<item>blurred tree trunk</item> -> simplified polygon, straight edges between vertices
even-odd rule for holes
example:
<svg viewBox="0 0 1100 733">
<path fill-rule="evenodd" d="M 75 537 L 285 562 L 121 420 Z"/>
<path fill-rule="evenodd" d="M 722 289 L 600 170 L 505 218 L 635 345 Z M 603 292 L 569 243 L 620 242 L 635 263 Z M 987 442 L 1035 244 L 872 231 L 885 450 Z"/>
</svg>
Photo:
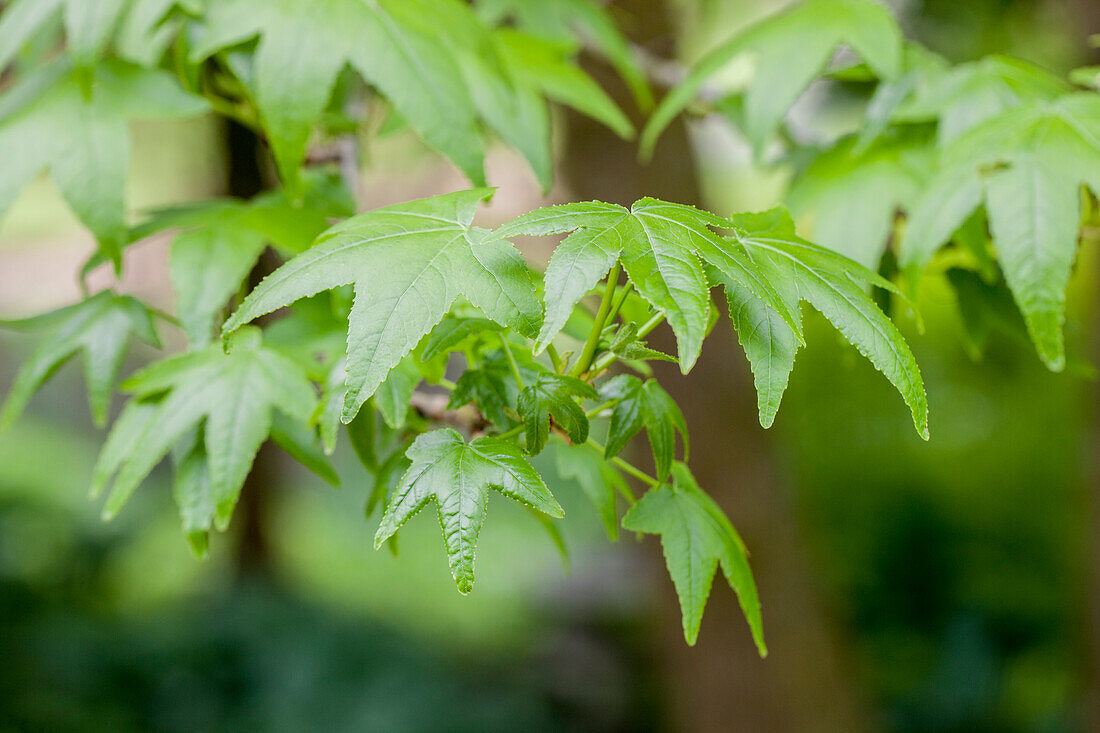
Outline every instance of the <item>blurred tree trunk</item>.
<svg viewBox="0 0 1100 733">
<path fill-rule="evenodd" d="M 844 662 L 836 630 L 820 600 L 790 500 L 781 490 L 770 454 L 770 446 L 756 420 L 755 394 L 745 360 L 725 319 L 717 327 L 693 373 L 683 378 L 675 368 L 663 370 L 659 376 L 687 414 L 692 438 L 691 467 L 703 487 L 727 510 L 753 552 L 752 559 L 764 606 L 764 623 L 771 654 L 767 661 L 758 658 L 734 595 L 718 574 L 696 648 L 687 647 L 682 636 L 679 609 L 656 541 L 647 545 L 654 579 L 661 584 L 661 650 L 671 729 L 698 732 L 739 730 L 852 732 L 871 729 L 867 705 Z M 689 204 L 701 204 L 691 146 L 683 123 L 666 130 L 650 165 L 638 164 L 636 141 L 623 141 L 587 118 L 571 113 L 562 172 L 577 200 L 596 198 L 628 205 L 645 194 Z M 630 21 L 628 31 L 651 51 L 667 58 L 673 52 L 673 29 L 660 2 L 627 0 L 616 5 Z M 590 70 L 609 90 L 622 88 L 606 70 L 595 63 Z M 625 110 L 633 106 L 623 93 L 618 100 Z"/>
<path fill-rule="evenodd" d="M 266 508 L 273 483 L 279 474 L 277 463 L 279 457 L 269 443 L 265 443 L 258 453 L 242 488 L 240 499 L 234 513 L 233 521 L 239 531 L 236 568 L 239 579 L 257 579 L 272 580 L 271 550 L 268 538 Z M 226 120 L 226 149 L 228 160 L 226 193 L 234 198 L 249 199 L 271 187 L 261 165 L 262 144 L 253 131 L 232 120 Z M 263 277 L 274 269 L 275 264 L 266 252 L 249 275 L 250 286 L 255 286 Z"/>
</svg>

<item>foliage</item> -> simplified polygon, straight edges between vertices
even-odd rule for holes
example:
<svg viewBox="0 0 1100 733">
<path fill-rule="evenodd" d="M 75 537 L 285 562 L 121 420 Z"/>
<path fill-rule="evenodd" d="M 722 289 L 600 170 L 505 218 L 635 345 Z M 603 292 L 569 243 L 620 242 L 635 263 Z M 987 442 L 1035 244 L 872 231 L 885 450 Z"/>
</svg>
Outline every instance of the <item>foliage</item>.
<svg viewBox="0 0 1100 733">
<path fill-rule="evenodd" d="M 1007 283 L 1044 361 L 1062 367 L 1063 298 L 1083 218 L 1095 217 L 1100 155 L 1100 101 L 1037 69 L 1002 58 L 952 68 L 903 38 L 888 10 L 871 0 L 807 0 L 753 26 L 707 54 L 661 101 L 641 136 L 644 153 L 680 111 L 714 107 L 741 128 L 760 158 L 801 160 L 806 151 L 783 120 L 790 105 L 822 73 L 872 86 L 865 124 L 804 167 L 790 201 L 828 249 L 801 238 L 787 209 L 727 216 L 647 197 L 626 206 L 595 201 L 539 208 L 493 230 L 475 224 L 479 205 L 492 196 L 482 162 L 492 135 L 521 154 L 545 189 L 553 182 L 551 103 L 572 106 L 626 139 L 635 133 L 629 118 L 577 61 L 584 48 L 606 59 L 647 112 L 653 94 L 629 43 L 600 4 L 584 0 L 462 2 L 458 0 L 132 0 L 91 4 L 14 0 L 0 16 L 0 61 L 14 65 L 14 80 L 0 98 L 0 149 L 10 164 L 0 178 L 1 210 L 37 172 L 47 169 L 99 244 L 83 273 L 108 260 L 119 270 L 129 244 L 163 231 L 176 231 L 169 260 L 178 313 L 161 319 L 182 329 L 188 349 L 155 361 L 121 385 L 131 395 L 109 434 L 92 480 L 94 493 L 110 488 L 104 513 L 112 517 L 161 459 L 170 456 L 184 530 L 198 555 L 206 551 L 209 528 L 226 529 L 259 446 L 269 438 L 311 469 L 336 482 L 325 455 L 334 451 L 340 424 L 371 477 L 367 515 L 384 505 L 375 545 L 392 540 L 409 518 L 434 499 L 454 580 L 463 594 L 473 587 L 475 552 L 491 489 L 532 508 L 550 529 L 563 511 L 527 457 L 552 446 L 560 474 L 577 478 L 613 539 L 619 527 L 660 536 L 683 613 L 685 639 L 694 644 L 713 576 L 719 564 L 738 596 L 761 654 L 765 652 L 759 603 L 744 546 L 728 519 L 690 476 L 687 419 L 652 375 L 649 361 L 672 361 L 688 373 L 718 318 L 710 290 L 719 286 L 756 378 L 761 424 L 771 425 L 804 335 L 801 301 L 812 305 L 898 389 L 922 438 L 929 435 L 924 383 L 910 348 L 870 294 L 910 307 L 881 258 L 895 247 L 909 297 L 917 295 L 916 276 L 945 243 L 961 267 Z M 249 201 L 226 200 L 155 213 L 132 226 L 123 213 L 129 119 L 208 113 L 251 129 L 269 145 L 279 185 Z M 151 311 L 133 298 L 106 292 L 24 325 L 53 329 L 17 379 L 1 413 L 9 426 L 42 382 L 76 350 L 85 351 L 92 413 L 103 419 L 131 332 L 156 346 Z M 327 156 L 403 126 L 456 165 L 475 188 L 354 214 L 353 181 L 325 169 Z M 542 275 L 533 271 L 510 239 L 565 234 Z M 748 53 L 755 71 L 743 89 L 709 88 L 727 65 Z M 620 456 L 644 426 L 652 453 L 653 475 Z M 675 356 L 648 347 L 645 339 L 666 322 L 676 340 Z M 253 287 L 258 260 L 268 246 L 284 261 Z M 829 62 L 844 43 L 863 61 L 839 70 Z M 638 500 L 627 477 L 647 490 Z"/>
</svg>

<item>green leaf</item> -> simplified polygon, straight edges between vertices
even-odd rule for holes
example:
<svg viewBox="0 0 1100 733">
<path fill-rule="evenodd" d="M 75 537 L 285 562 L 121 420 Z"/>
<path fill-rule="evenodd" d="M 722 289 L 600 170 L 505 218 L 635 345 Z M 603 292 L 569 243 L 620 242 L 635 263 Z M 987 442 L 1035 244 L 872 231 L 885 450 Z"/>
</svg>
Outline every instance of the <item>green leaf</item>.
<svg viewBox="0 0 1100 733">
<path fill-rule="evenodd" d="M 458 348 L 471 337 L 488 332 L 498 332 L 504 329 L 501 325 L 484 318 L 470 318 L 447 315 L 432 330 L 427 338 L 422 355 L 422 359 L 429 360 Z"/>
<path fill-rule="evenodd" d="M 58 61 L 19 81 L 4 97 L 0 117 L 0 156 L 5 162 L 5 174 L 0 182 L 0 215 L 7 210 L 20 191 L 41 171 L 49 169 L 62 194 L 82 222 L 95 234 L 105 254 L 118 265 L 119 251 L 127 236 L 124 218 L 124 193 L 130 150 L 128 121 L 140 118 L 194 116 L 207 109 L 204 101 L 183 91 L 168 73 L 142 68 L 111 59 L 95 66 L 95 87 L 89 99 L 82 90 L 77 74 Z"/>
<path fill-rule="evenodd" d="M 340 478 L 326 458 L 315 430 L 301 421 L 291 418 L 281 411 L 274 411 L 270 437 L 275 444 L 302 465 L 333 486 L 340 486 Z"/>
<path fill-rule="evenodd" d="M 577 398 L 596 399 L 598 395 L 595 389 L 585 381 L 570 376 L 548 373 L 540 373 L 534 383 L 522 390 L 517 403 L 517 409 L 524 423 L 527 454 L 536 455 L 542 451 L 549 436 L 551 416 L 574 444 L 582 444 L 588 439 L 589 422 Z"/>
<path fill-rule="evenodd" d="M 313 248 L 286 263 L 257 286 L 223 327 L 226 336 L 248 321 L 318 292 L 354 283 L 356 295 L 349 322 L 346 384 L 342 420 L 348 423 L 388 374 L 443 317 L 460 294 L 483 311 L 488 317 L 524 335 L 535 336 L 541 321 L 541 306 L 536 297 L 530 273 L 517 251 L 508 243 L 486 237 L 486 231 L 470 226 L 477 204 L 491 194 L 483 188 L 396 205 L 353 217 L 328 231 Z"/>
<path fill-rule="evenodd" d="M 759 599 L 748 562 L 746 549 L 739 535 L 716 503 L 700 489 L 684 464 L 676 463 L 672 469 L 672 485 L 663 484 L 649 491 L 623 516 L 622 525 L 627 530 L 660 535 L 667 566 L 680 601 L 685 639 L 692 646 L 697 639 L 703 613 L 715 573 L 719 564 L 729 584 L 735 591 L 761 657 L 766 656 Z"/>
<path fill-rule="evenodd" d="M 515 424 L 515 413 L 509 414 L 512 408 L 518 401 L 521 390 L 516 383 L 506 356 L 500 349 L 492 352 L 475 368 L 468 368 L 459 378 L 449 400 L 448 409 L 455 409 L 472 402 L 486 419 L 502 431 L 509 429 Z M 516 356 L 521 377 L 525 383 L 533 382 L 543 370 L 525 357 L 520 351 Z"/>
<path fill-rule="evenodd" d="M 318 402 L 312 386 L 296 363 L 262 344 L 259 329 L 248 329 L 234 338 L 230 354 L 225 354 L 217 344 L 152 364 L 125 382 L 123 388 L 142 401 L 164 393 L 142 434 L 130 446 L 128 454 L 120 463 L 96 471 L 93 493 L 112 487 L 103 512 L 106 518 L 115 516 L 136 488 L 163 457 L 192 430 L 202 427 L 210 477 L 210 491 L 214 512 L 211 518 L 219 529 L 225 529 L 258 448 L 271 431 L 274 409 L 303 424 L 309 421 Z"/>
<path fill-rule="evenodd" d="M 644 197 L 628 209 L 616 205 L 594 202 L 547 207 L 530 212 L 497 230 L 493 236 L 542 235 L 577 230 L 560 245 L 547 268 L 544 290 L 548 316 L 539 335 L 538 348 L 544 348 L 564 325 L 577 301 L 605 275 L 618 256 L 638 293 L 667 319 L 676 337 L 681 370 L 686 374 L 697 361 L 707 329 L 710 307 L 709 286 L 704 269 L 704 261 L 723 271 L 731 281 L 741 282 L 783 314 L 799 334 L 800 326 L 776 291 L 741 250 L 713 232 L 710 227 L 729 228 L 730 221 L 690 207 Z"/>
<path fill-rule="evenodd" d="M 420 370 L 411 355 L 404 359 L 390 372 L 374 394 L 375 405 L 385 421 L 391 428 L 400 428 L 406 423 L 410 399 L 423 378 Z"/>
<path fill-rule="evenodd" d="M 1100 192 L 1100 95 L 1083 92 L 1012 108 L 971 129 L 942 151 L 943 166 L 909 213 L 916 224 L 907 231 L 901 247 L 900 264 L 914 270 L 921 268 L 936 249 L 970 217 L 983 200 L 1001 268 L 1023 315 L 1039 355 L 1051 370 L 1059 371 L 1065 364 L 1063 329 L 1065 293 L 1075 257 L 1081 217 L 1080 186 Z M 930 223 L 919 225 L 925 216 Z"/>
<path fill-rule="evenodd" d="M 53 373 L 78 352 L 83 352 L 85 380 L 91 412 L 97 425 L 105 424 L 110 404 L 111 393 L 132 335 L 157 348 L 160 344 L 150 313 L 141 302 L 129 296 L 121 296 L 104 291 L 75 305 L 64 308 L 43 318 L 28 320 L 25 325 L 32 328 L 40 324 L 50 329 L 48 337 L 30 356 L 18 373 L 0 412 L 0 432 L 8 430 L 22 412 L 32 396 Z M 18 322 L 0 322 L 0 326 L 20 327 L 24 325 Z"/>
<path fill-rule="evenodd" d="M 63 4 L 63 0 L 12 0 L 0 15 L 0 70 L 4 69 L 39 30 L 58 14 Z"/>
<path fill-rule="evenodd" d="M 202 559 L 207 556 L 209 545 L 209 534 L 216 511 L 212 489 L 209 462 L 201 429 L 193 429 L 186 434 L 172 451 L 174 472 L 173 481 L 173 496 L 178 508 L 183 532 L 195 556 Z"/>
<path fill-rule="evenodd" d="M 935 155 L 928 134 L 903 132 L 896 135 L 879 139 L 862 153 L 855 153 L 856 137 L 848 138 L 819 156 L 798 178 L 787 197 L 787 203 L 800 222 L 804 217 L 812 222 L 808 230 L 814 242 L 840 253 L 871 269 L 877 268 L 892 233 L 897 211 L 918 197 L 926 180 L 931 176 Z"/>
<path fill-rule="evenodd" d="M 745 134 L 758 153 L 774 132 L 786 112 L 816 76 L 820 74 L 840 43 L 850 45 L 881 78 L 892 79 L 899 74 L 902 57 L 902 36 L 889 10 L 873 0 L 806 0 L 775 14 L 744 30 L 700 59 L 661 102 L 641 134 L 642 154 L 650 154 L 658 137 L 677 115 L 691 103 L 707 83 L 713 83 L 723 70 L 740 57 L 751 53 L 754 63 L 754 73 L 745 95 L 743 115 Z"/>
<path fill-rule="evenodd" d="M 458 63 L 477 113 L 492 130 L 524 156 L 544 189 L 548 191 L 553 179 L 549 108 L 537 85 L 519 76 L 506 59 L 497 34 L 483 24 L 467 4 L 458 0 L 406 0 L 389 4 L 388 8 L 402 21 L 416 27 L 448 48 Z"/>
<path fill-rule="evenodd" d="M 794 333 L 773 310 L 741 286 L 734 284 L 726 289 L 730 317 L 740 343 L 750 363 L 758 396 L 758 410 L 761 427 L 768 428 L 773 424 L 800 344 Z"/>
<path fill-rule="evenodd" d="M 129 3 L 129 0 L 66 0 L 63 19 L 67 38 L 67 50 L 75 65 L 79 67 L 90 67 L 96 62 L 105 49 L 124 10 Z"/>
<path fill-rule="evenodd" d="M 431 501 L 435 501 L 452 574 L 461 594 L 469 593 L 473 586 L 476 543 L 485 519 L 489 488 L 552 517 L 562 517 L 562 510 L 541 478 L 512 443 L 487 436 L 468 443 L 453 429 L 442 429 L 420 435 L 406 453 L 412 463 L 387 507 L 375 537 L 376 549 L 397 532 L 403 524 Z"/>
<path fill-rule="evenodd" d="M 602 123 L 624 139 L 631 139 L 634 135 L 634 127 L 626 116 L 596 82 L 569 59 L 573 49 L 571 45 L 558 44 L 527 34 L 502 28 L 498 33 L 498 39 L 503 57 L 519 78 L 540 89 L 548 98 L 570 107 Z"/>
<path fill-rule="evenodd" d="M 250 82 L 282 176 L 294 187 L 311 129 L 329 101 L 336 77 L 348 63 L 383 94 L 428 144 L 450 158 L 475 185 L 484 185 L 483 148 L 476 126 L 476 115 L 461 72 L 446 49 L 411 25 L 399 21 L 386 0 L 321 0 L 305 3 L 295 0 L 218 0 L 208 2 L 190 55 L 193 62 L 201 61 L 216 52 L 260 35 Z"/>
<path fill-rule="evenodd" d="M 927 81 L 907 103 L 901 105 L 894 116 L 894 120 L 907 122 L 938 120 L 937 135 L 941 144 L 948 144 L 973 127 L 1010 109 L 1029 103 L 1052 100 L 1070 91 L 1068 84 L 1041 67 L 1024 60 L 993 54 L 977 61 L 962 64 L 930 75 Z"/>
<path fill-rule="evenodd" d="M 619 30 L 607 9 L 601 3 L 590 0 L 543 0 L 539 2 L 524 0 L 480 0 L 477 4 L 480 14 L 490 22 L 499 24 L 510 17 L 519 29 L 534 35 L 564 43 L 582 39 L 592 44 L 613 66 L 630 88 L 638 107 L 647 112 L 653 105 L 653 96 L 644 72 L 637 61 L 628 41 Z"/>
<path fill-rule="evenodd" d="M 898 330 L 867 294 L 862 284 L 866 283 L 897 292 L 892 284 L 854 261 L 801 239 L 795 233 L 793 223 L 784 208 L 762 213 L 732 216 L 736 239 L 790 304 L 805 299 L 818 310 L 878 369 L 893 383 L 910 409 L 917 432 L 928 439 L 927 399 L 921 375 L 915 359 Z M 726 276 L 715 271 L 711 276 L 720 281 Z"/>
<path fill-rule="evenodd" d="M 624 478 L 596 449 L 589 445 L 570 445 L 562 441 L 553 442 L 558 475 L 564 480 L 575 480 L 596 509 L 609 539 L 617 541 L 619 522 L 616 509 L 616 491 L 628 495 L 629 489 Z"/>
<path fill-rule="evenodd" d="M 680 409 L 663 388 L 653 378 L 644 382 L 631 375 L 617 375 L 601 387 L 599 395 L 603 399 L 618 400 L 612 410 L 604 456 L 608 460 L 618 455 L 632 437 L 645 427 L 654 459 L 655 469 L 659 480 L 667 477 L 675 456 L 675 433 L 679 432 L 684 443 L 686 460 L 689 449 L 689 443 L 686 423 Z"/>
</svg>

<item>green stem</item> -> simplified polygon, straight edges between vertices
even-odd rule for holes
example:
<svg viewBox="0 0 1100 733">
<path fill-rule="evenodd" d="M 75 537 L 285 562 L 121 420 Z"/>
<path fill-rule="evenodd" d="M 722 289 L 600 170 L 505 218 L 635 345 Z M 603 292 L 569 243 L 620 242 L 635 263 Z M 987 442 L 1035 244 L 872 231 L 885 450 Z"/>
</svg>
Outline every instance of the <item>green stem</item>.
<svg viewBox="0 0 1100 733">
<path fill-rule="evenodd" d="M 524 425 L 520 424 L 497 436 L 500 440 L 501 439 L 507 440 L 520 434 L 524 429 Z"/>
<path fill-rule="evenodd" d="M 616 297 L 608 317 L 608 322 L 613 322 L 618 315 L 627 297 L 633 288 L 632 282 L 628 280 L 620 290 Z"/>
<path fill-rule="evenodd" d="M 602 300 L 594 320 L 594 324 L 580 356 L 569 373 L 572 376 L 577 377 L 588 369 L 596 352 L 602 332 L 612 306 L 616 285 L 620 272 L 620 265 L 616 262 L 609 273 L 607 279 L 607 283 Z"/>
<path fill-rule="evenodd" d="M 618 399 L 611 399 L 599 405 L 586 413 L 586 418 L 591 419 L 595 417 L 604 410 L 614 406 L 621 400 Z"/>
<path fill-rule="evenodd" d="M 506 337 L 503 333 L 498 333 L 502 345 L 511 370 L 512 374 L 517 385 L 521 391 L 524 389 L 524 384 L 516 361 Z"/>
<path fill-rule="evenodd" d="M 446 378 L 440 378 L 437 383 L 440 386 L 450 391 L 454 391 L 458 385 L 456 383 Z"/>
<path fill-rule="evenodd" d="M 546 351 L 550 358 L 555 371 L 560 374 L 563 370 L 563 364 L 560 356 L 553 344 L 548 344 Z"/>
<path fill-rule="evenodd" d="M 615 465 L 628 474 L 654 487 L 661 485 L 662 482 L 646 473 L 618 456 L 610 460 Z M 602 454 L 605 449 L 603 445 L 593 439 L 589 438 L 586 442 Z"/>
<path fill-rule="evenodd" d="M 637 332 L 637 338 L 643 338 L 650 333 L 664 320 L 664 316 L 658 313 L 649 319 Z M 594 365 L 592 371 L 597 373 L 602 371 L 618 360 L 618 356 L 609 352 L 598 359 Z"/>
</svg>

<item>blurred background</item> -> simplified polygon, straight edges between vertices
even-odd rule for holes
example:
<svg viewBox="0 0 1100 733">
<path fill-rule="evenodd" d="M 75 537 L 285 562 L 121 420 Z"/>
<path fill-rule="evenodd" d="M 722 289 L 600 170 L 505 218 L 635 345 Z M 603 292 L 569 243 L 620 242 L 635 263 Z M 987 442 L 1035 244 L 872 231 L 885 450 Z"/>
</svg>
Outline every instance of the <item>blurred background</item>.
<svg viewBox="0 0 1100 733">
<path fill-rule="evenodd" d="M 970 358 L 950 293 L 932 278 L 924 286 L 925 334 L 898 314 L 928 383 L 933 440 L 921 442 L 890 385 L 814 320 L 773 430 L 759 429 L 748 366 L 725 322 L 689 378 L 667 369 L 659 375 L 684 408 L 693 436 L 692 470 L 736 523 L 753 554 L 771 656 L 757 659 L 731 590 L 717 582 L 696 648 L 684 646 L 674 593 L 656 542 L 607 541 L 576 487 L 561 479 L 552 487 L 566 508 L 567 565 L 528 514 L 496 500 L 479 549 L 477 589 L 465 599 L 454 591 L 433 518 L 420 516 L 402 531 L 399 557 L 371 549 L 375 521 L 363 519 L 368 477 L 344 442 L 335 456 L 344 487 L 332 490 L 274 451 L 262 451 L 229 535 L 216 537 L 208 561 L 194 561 L 179 530 L 165 474 L 154 474 L 119 518 L 104 525 L 85 491 L 102 435 L 90 425 L 78 368 L 70 364 L 37 396 L 28 415 L 0 441 L 0 730 L 119 731 L 1100 731 L 1100 467 L 1095 456 L 1100 403 L 1094 379 L 1047 373 L 1027 344 L 995 339 L 982 362 Z M 755 170 L 737 137 L 718 120 L 699 120 L 670 130 L 648 168 L 636 163 L 636 148 L 584 119 L 564 115 L 557 187 L 544 199 L 520 161 L 504 150 L 491 154 L 490 181 L 502 188 L 485 216 L 491 224 L 546 202 L 595 198 L 625 202 L 649 194 L 727 212 L 762 208 L 781 200 L 790 172 Z M 1100 30 L 1100 2 L 1090 0 L 908 0 L 894 3 L 908 35 L 956 62 L 996 52 L 1023 56 L 1060 73 L 1092 61 L 1085 37 Z M 219 195 L 254 193 L 268 174 L 252 142 L 210 120 L 138 125 L 129 199 L 134 211 Z M 27 189 L 0 228 L 0 318 L 31 315 L 77 299 L 76 272 L 93 245 L 45 177 Z M 655 54 L 688 61 L 780 3 L 767 0 L 632 0 L 614 3 L 628 33 Z M 364 209 L 464 187 L 462 178 L 406 134 L 393 134 L 366 147 L 360 202 Z M 1069 337 L 1081 362 L 1100 362 L 1095 251 L 1084 250 L 1071 287 Z M 132 250 L 121 288 L 170 309 L 165 240 L 153 240 Z M 858 118 L 860 91 L 818 88 L 793 113 L 845 130 Z M 0 331 L 0 383 L 5 389 L 35 339 Z M 592 71 L 614 89 L 613 76 L 594 65 Z"/>
</svg>

